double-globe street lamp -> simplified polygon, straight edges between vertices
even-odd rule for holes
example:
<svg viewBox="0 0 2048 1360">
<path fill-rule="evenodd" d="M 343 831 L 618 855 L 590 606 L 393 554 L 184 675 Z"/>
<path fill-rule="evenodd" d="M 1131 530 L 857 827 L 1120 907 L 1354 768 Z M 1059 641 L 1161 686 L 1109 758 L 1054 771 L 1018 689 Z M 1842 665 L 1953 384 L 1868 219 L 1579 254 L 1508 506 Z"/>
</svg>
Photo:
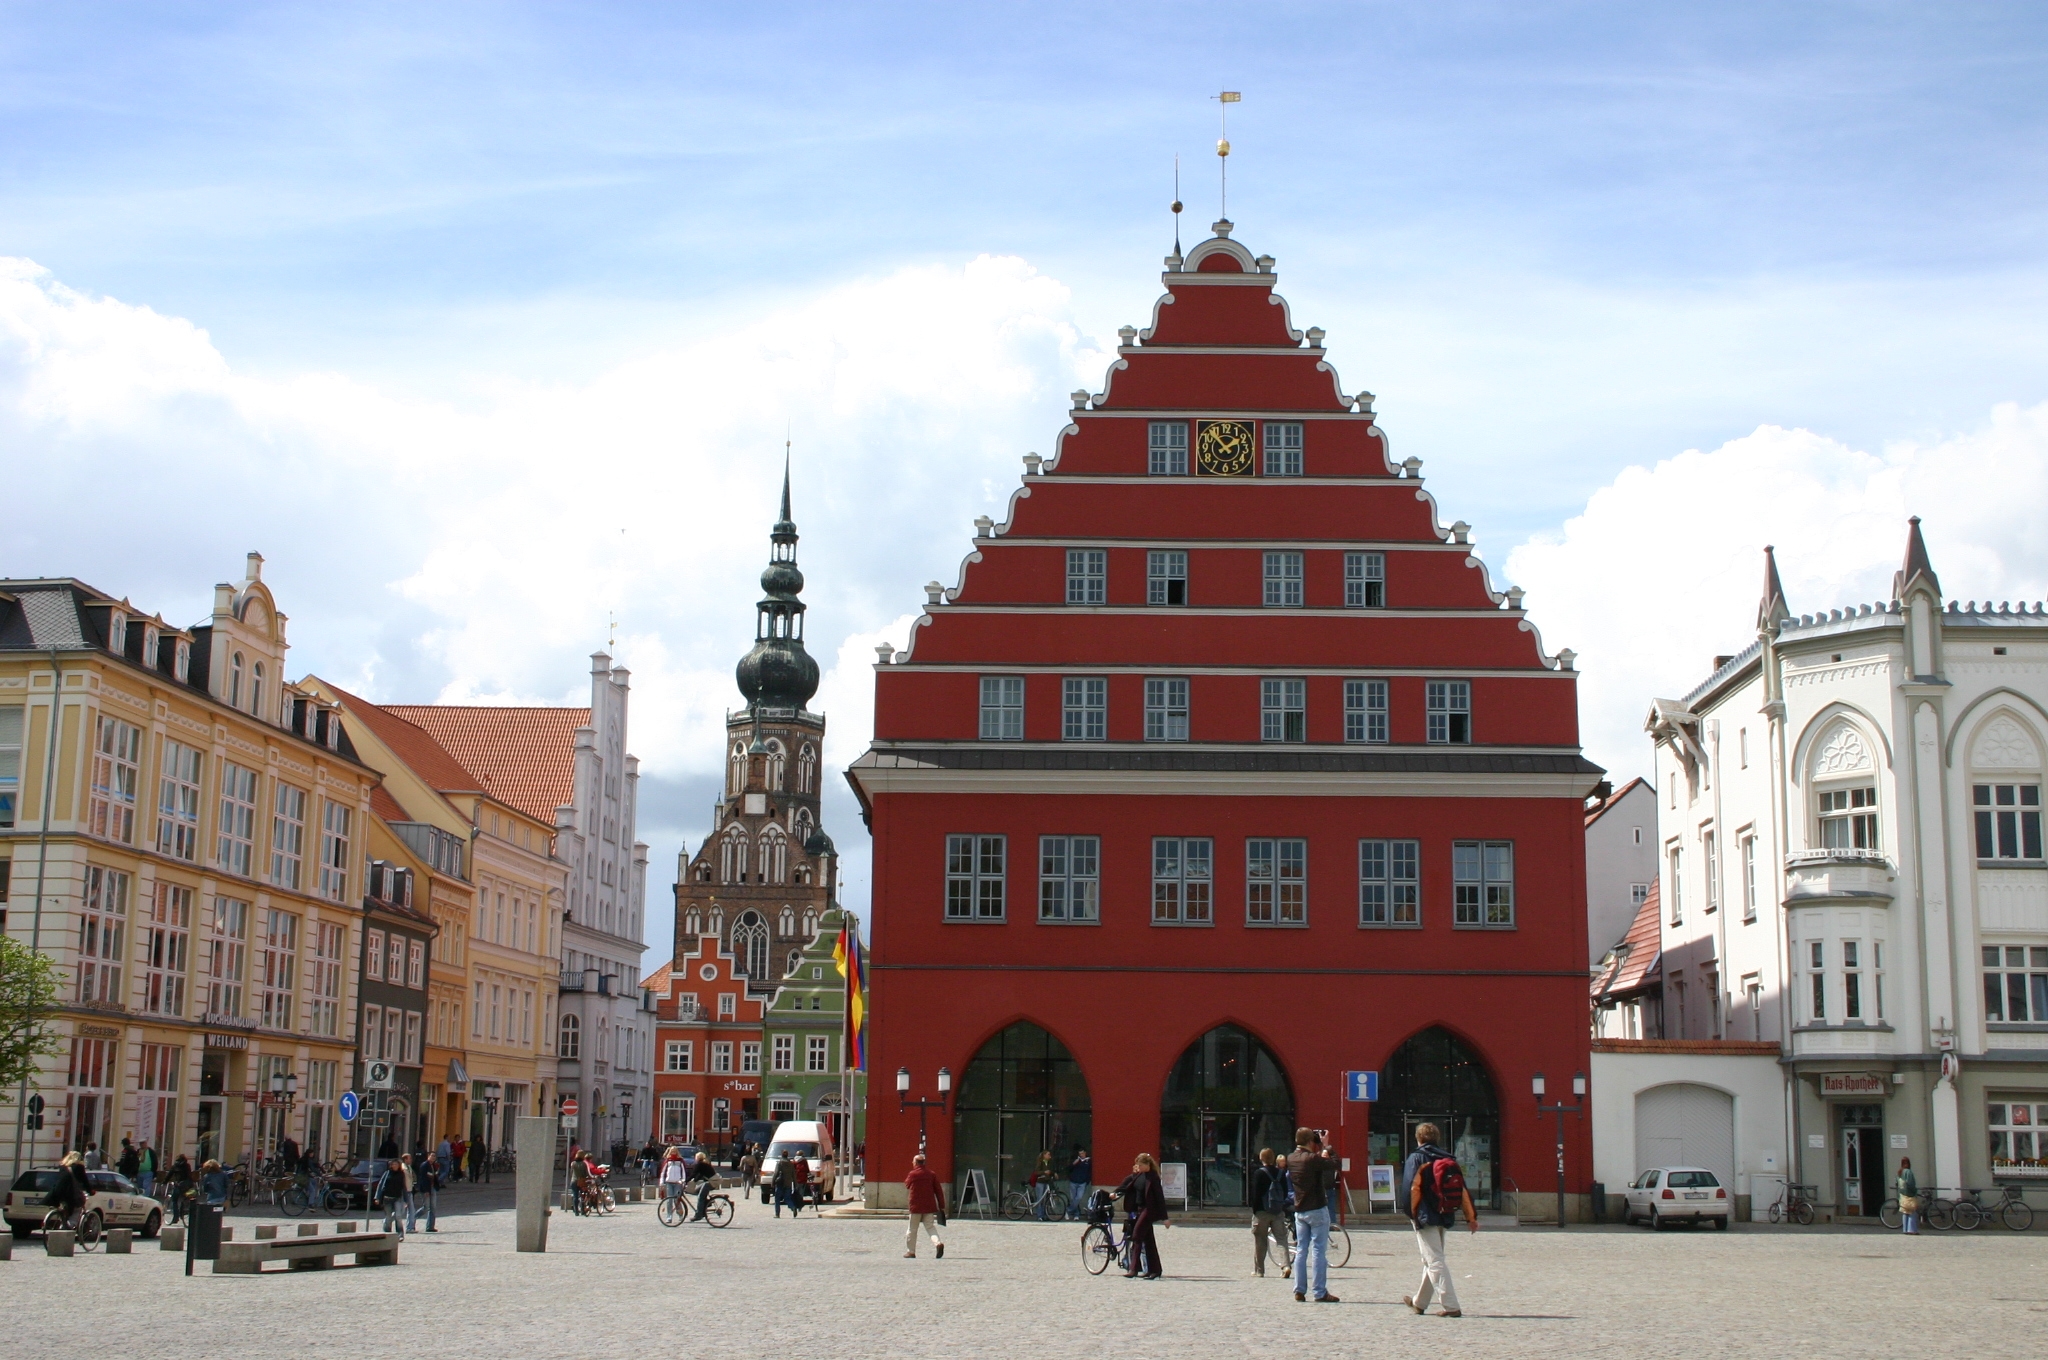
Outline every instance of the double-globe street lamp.
<svg viewBox="0 0 2048 1360">
<path fill-rule="evenodd" d="M 1566 1158 L 1563 1116 L 1567 1111 L 1582 1117 L 1585 1104 L 1584 1099 L 1587 1089 L 1587 1077 L 1582 1073 L 1574 1073 L 1572 1084 L 1576 1104 L 1566 1105 L 1561 1100 L 1551 1105 L 1542 1104 L 1546 1087 L 1544 1075 L 1539 1072 L 1532 1076 L 1532 1088 L 1539 1112 L 1555 1112 L 1557 1116 L 1557 1226 L 1562 1230 L 1566 1225 Z"/>
<path fill-rule="evenodd" d="M 935 1107 L 944 1110 L 947 1106 L 952 1084 L 952 1075 L 947 1067 L 938 1068 L 937 1087 L 939 1094 L 936 1098 L 909 1099 L 911 1080 L 910 1070 L 906 1067 L 900 1067 L 896 1076 L 896 1087 L 899 1097 L 899 1112 L 913 1106 L 920 1109 L 920 1131 L 919 1154 L 926 1152 L 927 1140 L 926 1125 L 927 1109 Z"/>
<path fill-rule="evenodd" d="M 290 1136 L 291 1113 L 294 1106 L 299 1079 L 296 1073 L 273 1071 L 270 1077 L 270 1092 L 274 1103 L 284 1106 L 285 1115 L 282 1123 L 283 1135 L 278 1144 Z M 293 1166 L 284 1169 L 295 1176 L 300 1168 Z M 272 1147 L 272 1156 L 277 1155 L 277 1144 Z"/>
</svg>

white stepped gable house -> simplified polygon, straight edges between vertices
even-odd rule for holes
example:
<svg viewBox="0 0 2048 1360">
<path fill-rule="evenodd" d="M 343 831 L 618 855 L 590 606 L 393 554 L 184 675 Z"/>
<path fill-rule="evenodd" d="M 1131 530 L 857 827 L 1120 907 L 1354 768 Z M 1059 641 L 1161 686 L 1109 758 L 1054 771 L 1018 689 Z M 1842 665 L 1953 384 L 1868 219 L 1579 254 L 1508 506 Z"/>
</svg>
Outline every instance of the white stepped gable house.
<svg viewBox="0 0 2048 1360">
<path fill-rule="evenodd" d="M 1993 1188 L 2010 1181 L 2048 1180 L 2048 870 L 2042 842 L 2042 784 L 2048 744 L 2048 614 L 2041 605 L 1946 604 L 1915 518 L 1891 601 L 1793 617 L 1769 551 L 1757 640 L 1682 699 L 1656 701 L 1647 724 L 1657 746 L 1665 1031 L 1673 1039 L 1767 1040 L 1782 1045 L 1791 1178 L 1819 1187 L 1821 1203 L 1843 1217 L 1876 1214 L 1902 1156 L 1912 1157 L 1921 1186 Z"/>
</svg>

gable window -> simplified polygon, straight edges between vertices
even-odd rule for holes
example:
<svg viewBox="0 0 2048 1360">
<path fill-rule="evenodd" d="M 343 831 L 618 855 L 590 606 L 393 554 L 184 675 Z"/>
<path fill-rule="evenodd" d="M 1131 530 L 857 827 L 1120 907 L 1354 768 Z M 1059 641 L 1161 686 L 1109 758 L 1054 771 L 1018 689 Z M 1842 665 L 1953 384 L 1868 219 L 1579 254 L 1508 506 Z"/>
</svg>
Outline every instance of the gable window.
<svg viewBox="0 0 2048 1360">
<path fill-rule="evenodd" d="M 2039 784 L 1977 784 L 1973 788 L 1976 854 L 1980 861 L 2005 860 L 2039 860 L 2043 858 L 2041 791 Z"/>
<path fill-rule="evenodd" d="M 1266 742 L 1305 743 L 1305 681 L 1300 679 L 1266 679 L 1261 681 L 1261 739 Z"/>
<path fill-rule="evenodd" d="M 980 680 L 980 740 L 1022 740 L 1024 735 L 1024 678 L 1020 676 L 982 676 Z"/>
<path fill-rule="evenodd" d="M 1263 423 L 1264 445 L 1264 475 L 1269 476 L 1286 476 L 1297 477 L 1302 475 L 1303 426 L 1300 422 L 1279 422 L 1269 421 Z"/>
<path fill-rule="evenodd" d="M 1986 1019 L 1994 1023 L 2048 1023 L 2048 949 L 2041 946 L 1994 946 L 1982 946 Z"/>
<path fill-rule="evenodd" d="M 947 839 L 945 918 L 951 920 L 1001 921 L 1005 918 L 1004 879 L 1006 838 L 1001 836 L 951 835 Z"/>
<path fill-rule="evenodd" d="M 1185 421 L 1154 421 L 1149 424 L 1149 474 L 1156 476 L 1184 476 L 1188 470 L 1188 428 Z"/>
<path fill-rule="evenodd" d="M 1360 840 L 1360 926 L 1419 926 L 1419 840 Z"/>
<path fill-rule="evenodd" d="M 1345 554 L 1345 603 L 1347 608 L 1381 608 L 1385 606 L 1385 554 L 1377 552 L 1351 552 Z"/>
<path fill-rule="evenodd" d="M 1252 838 L 1247 840 L 1247 923 L 1254 925 L 1306 925 L 1306 839 Z"/>
<path fill-rule="evenodd" d="M 1823 790 L 1820 794 L 1820 843 L 1824 849 L 1876 851 L 1879 847 L 1875 788 L 1866 786 Z"/>
<path fill-rule="evenodd" d="M 1186 742 L 1189 738 L 1189 681 L 1184 678 L 1147 678 L 1145 682 L 1145 740 Z"/>
<path fill-rule="evenodd" d="M 1426 740 L 1433 744 L 1469 744 L 1471 740 L 1471 698 L 1469 681 L 1429 681 L 1426 685 Z"/>
<path fill-rule="evenodd" d="M 1345 681 L 1345 741 L 1355 743 L 1385 743 L 1389 740 L 1388 717 L 1388 681 L 1381 679 Z"/>
<path fill-rule="evenodd" d="M 1152 919 L 1155 924 L 1208 925 L 1212 923 L 1212 872 L 1213 842 L 1207 838 L 1166 837 L 1153 839 L 1153 904 Z"/>
<path fill-rule="evenodd" d="M 1188 554 L 1180 550 L 1149 550 L 1147 556 L 1147 603 L 1154 605 L 1185 605 L 1187 601 L 1187 580 Z"/>
<path fill-rule="evenodd" d="M 251 876 L 253 868 L 254 822 L 256 814 L 257 776 L 254 771 L 230 762 L 222 764 L 220 813 L 217 834 L 217 861 L 226 871 L 245 877 Z"/>
<path fill-rule="evenodd" d="M 1513 842 L 1509 841 L 1459 841 L 1453 843 L 1455 925 L 1466 927 L 1512 927 L 1515 923 L 1514 906 Z"/>
<path fill-rule="evenodd" d="M 1040 840 L 1040 882 L 1039 917 L 1040 921 L 1084 923 L 1097 921 L 1099 913 L 1099 875 L 1100 839 L 1094 836 L 1042 836 Z"/>
<path fill-rule="evenodd" d="M 772 1059 L 773 1071 L 781 1073 L 794 1071 L 794 1035 L 779 1034 L 772 1037 Z"/>
<path fill-rule="evenodd" d="M 188 861 L 196 860 L 197 850 L 202 754 L 194 748 L 166 738 L 163 747 L 156 849 L 160 853 Z"/>
<path fill-rule="evenodd" d="M 1271 551 L 1263 553 L 1263 604 L 1267 607 L 1300 607 L 1303 602 L 1303 554 L 1299 552 Z"/>
<path fill-rule="evenodd" d="M 1106 680 L 1101 678 L 1068 677 L 1063 680 L 1063 739 L 1070 741 L 1100 741 L 1106 738 Z"/>
<path fill-rule="evenodd" d="M 1070 549 L 1067 553 L 1066 602 L 1070 604 L 1103 604 L 1106 598 L 1106 550 Z"/>
</svg>

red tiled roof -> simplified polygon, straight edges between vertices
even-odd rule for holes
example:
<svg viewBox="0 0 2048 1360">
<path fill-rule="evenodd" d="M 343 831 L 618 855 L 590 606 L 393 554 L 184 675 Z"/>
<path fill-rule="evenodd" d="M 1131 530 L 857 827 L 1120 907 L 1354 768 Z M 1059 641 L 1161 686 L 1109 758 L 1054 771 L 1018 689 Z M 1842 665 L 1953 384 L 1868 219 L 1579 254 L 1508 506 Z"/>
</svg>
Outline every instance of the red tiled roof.
<svg viewBox="0 0 2048 1360">
<path fill-rule="evenodd" d="M 1595 1000 L 1608 995 L 1631 992 L 1656 983 L 1661 977 L 1661 937 L 1659 884 L 1653 881 L 1649 886 L 1648 894 L 1624 938 L 1593 978 L 1591 990 Z"/>
<path fill-rule="evenodd" d="M 663 964 L 655 972 L 644 979 L 641 985 L 645 990 L 666 994 L 670 984 L 672 969 L 672 962 Z"/>
<path fill-rule="evenodd" d="M 414 820 L 381 783 L 372 789 L 371 800 L 371 810 L 378 817 L 386 822 L 405 822 Z"/>
<path fill-rule="evenodd" d="M 379 706 L 329 684 L 353 718 L 358 719 L 424 782 L 441 792 L 467 792 L 482 791 L 476 778 L 429 734 L 388 707 Z"/>
<path fill-rule="evenodd" d="M 1585 814 L 1584 823 L 1589 829 L 1597 820 L 1629 794 L 1637 785 L 1647 783 L 1643 778 L 1638 777 L 1611 795 L 1598 806 Z"/>
<path fill-rule="evenodd" d="M 429 735 L 469 773 L 464 789 L 480 789 L 499 801 L 552 826 L 556 808 L 573 800 L 574 733 L 591 722 L 589 708 L 513 707 L 434 705 L 389 705 L 385 710 Z"/>
</svg>

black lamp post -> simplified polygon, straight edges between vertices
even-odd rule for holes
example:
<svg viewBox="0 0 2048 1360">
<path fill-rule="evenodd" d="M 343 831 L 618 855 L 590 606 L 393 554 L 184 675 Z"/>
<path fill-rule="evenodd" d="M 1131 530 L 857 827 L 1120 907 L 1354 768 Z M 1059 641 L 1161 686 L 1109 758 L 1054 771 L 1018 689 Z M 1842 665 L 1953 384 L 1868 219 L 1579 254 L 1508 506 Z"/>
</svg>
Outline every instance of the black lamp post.
<svg viewBox="0 0 2048 1360">
<path fill-rule="evenodd" d="M 920 1110 L 920 1135 L 919 1152 L 924 1154 L 927 1144 L 926 1121 L 928 1109 L 935 1107 L 944 1110 L 947 1106 L 952 1084 L 952 1077 L 949 1069 L 942 1067 L 938 1070 L 937 1080 L 938 1097 L 909 1100 L 911 1077 L 908 1067 L 900 1067 L 896 1076 L 896 1086 L 899 1097 L 899 1112 L 915 1105 Z"/>
<path fill-rule="evenodd" d="M 1537 1072 L 1532 1079 L 1532 1088 L 1539 1112 L 1555 1112 L 1557 1116 L 1557 1204 L 1558 1226 L 1562 1230 L 1566 1225 L 1566 1159 L 1563 1117 L 1567 1111 L 1582 1117 L 1588 1081 L 1583 1073 L 1575 1073 L 1572 1085 L 1577 1104 L 1567 1105 L 1561 1101 L 1551 1105 L 1544 1105 L 1545 1081 L 1543 1074 Z"/>
<path fill-rule="evenodd" d="M 286 1112 L 283 1124 L 285 1137 L 289 1137 L 291 1111 L 294 1107 L 298 1081 L 297 1074 L 273 1071 L 270 1078 L 270 1091 L 276 1103 L 282 1104 Z M 296 1174 L 297 1167 L 285 1168 L 290 1173 Z M 271 1153 L 276 1154 L 275 1144 Z"/>
</svg>

